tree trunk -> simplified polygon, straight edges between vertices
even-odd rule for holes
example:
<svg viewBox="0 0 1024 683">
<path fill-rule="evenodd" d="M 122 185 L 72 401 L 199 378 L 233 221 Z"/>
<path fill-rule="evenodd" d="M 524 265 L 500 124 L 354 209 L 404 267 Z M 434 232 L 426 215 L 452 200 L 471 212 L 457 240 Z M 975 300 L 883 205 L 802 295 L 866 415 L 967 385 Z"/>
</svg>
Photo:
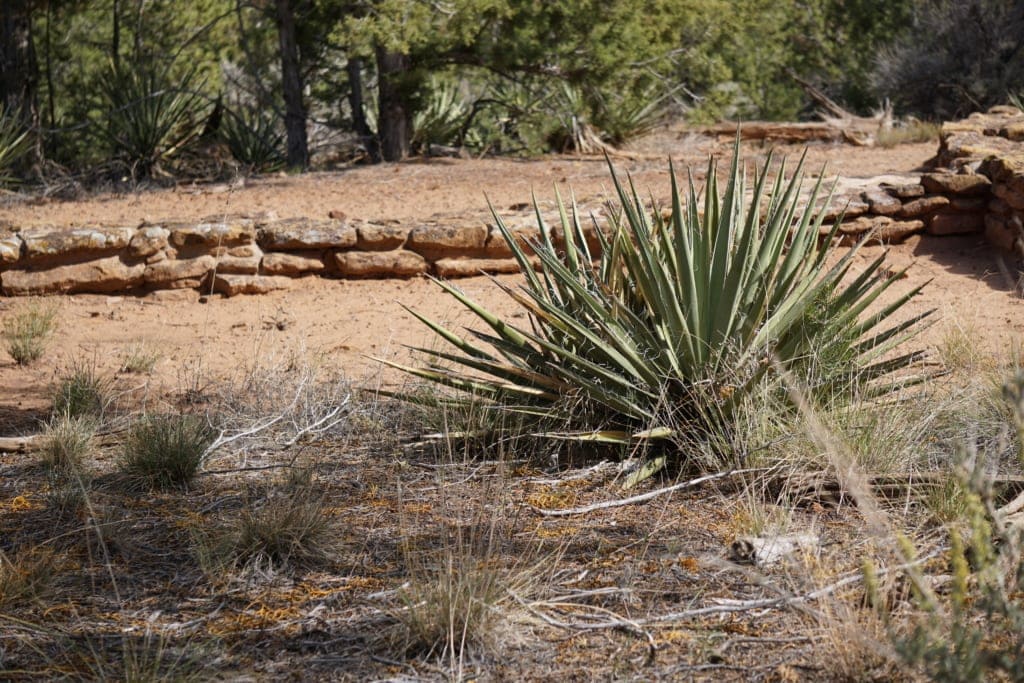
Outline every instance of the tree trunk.
<svg viewBox="0 0 1024 683">
<path fill-rule="evenodd" d="M 349 84 L 349 103 L 352 114 L 353 130 L 359 136 L 366 148 L 371 162 L 376 163 L 380 161 L 380 150 L 379 141 L 367 122 L 362 87 L 362 75 L 363 59 L 358 57 L 353 57 L 348 60 L 346 67 Z"/>
<path fill-rule="evenodd" d="M 29 0 L 0 0 L 0 105 L 8 114 L 19 117 L 26 127 L 35 127 L 38 123 L 37 103 L 38 73 L 31 31 L 31 9 Z"/>
<path fill-rule="evenodd" d="M 285 124 L 287 143 L 287 162 L 290 167 L 304 169 L 309 166 L 309 157 L 306 130 L 306 112 L 302 97 L 302 86 L 297 49 L 294 17 L 289 0 L 276 0 L 276 17 L 279 39 L 282 69 L 282 83 L 285 106 Z"/>
<path fill-rule="evenodd" d="M 409 155 L 412 127 L 412 109 L 407 101 L 408 91 L 407 77 L 410 67 L 410 60 L 408 55 L 390 51 L 378 46 L 376 52 L 378 71 L 379 110 L 378 125 L 382 156 L 385 161 L 400 161 Z"/>
</svg>

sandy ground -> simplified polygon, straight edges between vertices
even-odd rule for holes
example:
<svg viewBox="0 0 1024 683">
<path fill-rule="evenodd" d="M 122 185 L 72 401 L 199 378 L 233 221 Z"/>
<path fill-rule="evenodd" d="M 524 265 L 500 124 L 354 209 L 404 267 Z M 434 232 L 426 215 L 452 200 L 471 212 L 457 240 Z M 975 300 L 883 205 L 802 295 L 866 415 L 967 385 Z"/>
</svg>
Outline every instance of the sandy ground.
<svg viewBox="0 0 1024 683">
<path fill-rule="evenodd" d="M 291 290 L 263 296 L 200 300 L 197 292 L 182 292 L 172 297 L 73 296 L 53 299 L 60 308 L 61 330 L 44 359 L 30 367 L 18 367 L 4 354 L 0 356 L 0 434 L 31 431 L 44 412 L 55 376 L 74 363 L 91 362 L 113 374 L 132 347 L 142 344 L 160 354 L 154 377 L 124 376 L 120 383 L 152 382 L 168 391 L 239 375 L 258 362 L 286 362 L 298 355 L 320 358 L 363 384 L 380 380 L 380 366 L 370 356 L 408 361 L 407 345 L 432 344 L 428 331 L 402 308 L 403 304 L 436 319 L 460 321 L 455 302 L 426 279 L 379 281 L 335 281 L 312 278 L 297 281 Z M 532 191 L 547 200 L 554 184 L 582 199 L 608 196 L 609 178 L 604 160 L 555 157 L 536 160 L 424 160 L 292 177 L 267 177 L 230 185 L 177 187 L 124 194 L 104 194 L 78 201 L 24 200 L 0 204 L 0 223 L 65 226 L 95 222 L 132 225 L 144 220 L 192 219 L 228 213 L 271 213 L 281 217 L 325 215 L 338 210 L 353 218 L 414 221 L 440 213 L 487 218 L 486 196 L 499 209 L 530 201 Z M 938 345 L 951 327 L 964 330 L 979 347 L 997 351 L 1012 347 L 1024 327 L 1024 308 L 998 265 L 998 255 L 976 238 L 924 238 L 890 249 L 892 267 L 913 266 L 899 289 L 932 280 L 911 305 L 912 311 L 936 307 L 942 319 L 922 339 L 926 345 Z M 638 187 L 659 199 L 668 195 L 667 157 L 701 169 L 708 153 L 726 151 L 729 145 L 666 131 L 638 146 L 644 158 L 617 160 L 616 167 L 633 175 Z M 936 151 L 933 143 L 880 150 L 828 145 L 811 146 L 808 166 L 852 177 L 909 172 L 921 166 Z M 486 277 L 460 280 L 461 287 L 497 312 L 512 314 L 515 309 Z M 30 301 L 0 298 L 0 315 L 5 316 Z M 766 148 L 751 145 L 743 150 L 749 159 L 763 158 Z M 868 248 L 860 258 L 874 258 L 879 251 Z M 504 276 L 502 281 L 515 283 L 519 276 Z"/>
</svg>

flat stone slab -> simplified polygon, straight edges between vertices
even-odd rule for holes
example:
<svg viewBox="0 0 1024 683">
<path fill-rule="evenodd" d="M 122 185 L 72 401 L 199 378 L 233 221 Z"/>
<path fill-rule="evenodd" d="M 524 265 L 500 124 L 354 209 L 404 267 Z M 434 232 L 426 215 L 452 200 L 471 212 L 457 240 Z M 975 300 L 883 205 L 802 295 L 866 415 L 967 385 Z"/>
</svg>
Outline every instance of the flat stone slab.
<svg viewBox="0 0 1024 683">
<path fill-rule="evenodd" d="M 341 249 L 355 247 L 358 239 L 356 230 L 343 220 L 323 220 L 289 219 L 265 224 L 259 233 L 258 242 L 265 251 L 296 251 L 322 249 Z"/>
</svg>

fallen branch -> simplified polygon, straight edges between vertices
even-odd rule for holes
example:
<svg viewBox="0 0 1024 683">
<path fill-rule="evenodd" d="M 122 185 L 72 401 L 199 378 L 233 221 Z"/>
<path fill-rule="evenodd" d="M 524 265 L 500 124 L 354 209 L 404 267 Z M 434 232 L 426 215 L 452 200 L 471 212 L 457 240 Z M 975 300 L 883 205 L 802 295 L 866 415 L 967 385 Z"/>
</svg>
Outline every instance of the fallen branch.
<svg viewBox="0 0 1024 683">
<path fill-rule="evenodd" d="M 529 506 L 543 516 L 557 517 L 583 514 L 597 510 L 626 506 L 650 500 L 659 496 L 699 485 L 707 482 L 747 473 L 766 471 L 767 468 L 749 468 L 751 469 L 733 470 L 708 475 L 645 493 L 618 500 L 606 501 L 576 508 L 554 510 Z"/>
</svg>

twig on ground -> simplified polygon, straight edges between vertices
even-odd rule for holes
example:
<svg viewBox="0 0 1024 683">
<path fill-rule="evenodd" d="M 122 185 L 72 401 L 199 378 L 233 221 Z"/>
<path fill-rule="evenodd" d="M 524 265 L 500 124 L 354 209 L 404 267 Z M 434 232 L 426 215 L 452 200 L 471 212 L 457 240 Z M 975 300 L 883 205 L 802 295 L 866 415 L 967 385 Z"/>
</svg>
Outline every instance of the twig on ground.
<svg viewBox="0 0 1024 683">
<path fill-rule="evenodd" d="M 766 471 L 768 468 L 749 468 L 751 469 L 733 470 L 707 475 L 656 490 L 626 498 L 596 503 L 576 508 L 562 509 L 547 509 L 529 506 L 541 515 L 555 517 L 577 515 L 603 509 L 625 506 L 647 501 L 659 496 L 699 485 L 707 482 L 747 473 Z"/>
</svg>

